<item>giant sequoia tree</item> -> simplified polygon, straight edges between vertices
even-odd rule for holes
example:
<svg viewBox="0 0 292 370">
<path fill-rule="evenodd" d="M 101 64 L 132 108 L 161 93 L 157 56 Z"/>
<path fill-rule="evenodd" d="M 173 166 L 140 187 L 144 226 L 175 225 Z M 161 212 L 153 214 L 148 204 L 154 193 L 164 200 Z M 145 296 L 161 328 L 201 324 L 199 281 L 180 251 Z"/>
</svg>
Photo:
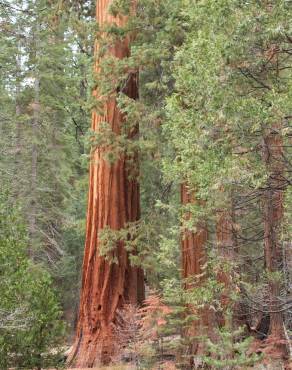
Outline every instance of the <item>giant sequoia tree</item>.
<svg viewBox="0 0 292 370">
<path fill-rule="evenodd" d="M 136 176 L 137 171 L 131 171 L 131 164 L 138 161 L 135 152 L 132 157 L 120 152 L 115 161 L 108 162 L 105 155 L 113 149 L 109 146 L 93 147 L 91 155 L 85 251 L 83 265 L 82 287 L 77 332 L 73 349 L 69 361 L 78 367 L 91 367 L 99 363 L 108 363 L 115 349 L 114 328 L 117 310 L 125 303 L 137 304 L 142 302 L 144 295 L 144 288 L 143 273 L 141 269 L 131 265 L 128 253 L 123 241 L 117 241 L 114 249 L 110 252 L 112 260 L 100 255 L 101 244 L 100 233 L 105 229 L 120 230 L 126 227 L 127 223 L 137 221 L 140 217 L 139 194 L 139 185 Z M 123 94 L 132 99 L 138 99 L 138 77 L 136 73 L 129 74 L 121 86 L 116 86 L 104 100 L 97 90 L 94 95 L 102 100 L 102 113 L 95 111 L 92 116 L 92 131 L 99 132 L 104 124 L 108 125 L 112 133 L 117 137 L 121 134 L 126 118 L 119 108 L 117 101 L 117 94 Z M 105 56 L 100 57 L 100 39 L 95 51 L 97 56 L 96 73 L 102 73 L 102 58 L 122 59 L 129 56 L 130 36 L 120 39 L 116 39 L 108 47 L 108 51 Z M 97 21 L 101 29 L 109 25 L 121 27 L 126 23 L 125 17 L 112 15 L 109 11 L 110 0 L 97 1 Z M 133 138 L 137 135 L 138 127 L 129 129 L 128 138 Z M 100 38 L 105 38 L 106 31 Z"/>
<path fill-rule="evenodd" d="M 285 327 L 283 310 L 285 303 L 281 297 L 281 291 L 283 288 L 283 283 L 281 277 L 284 262 L 283 259 L 283 247 L 279 234 L 283 220 L 284 202 L 284 191 L 287 186 L 287 179 L 285 176 L 285 169 L 283 143 L 283 139 L 281 135 L 281 125 L 275 123 L 269 130 L 268 135 L 264 137 L 263 152 L 263 156 L 269 175 L 266 186 L 263 192 L 263 211 L 264 233 L 264 250 L 266 270 L 268 275 L 269 291 L 269 299 L 268 306 L 270 317 L 269 331 L 268 333 L 273 346 L 277 347 L 283 357 L 289 355 L 286 342 L 287 338 Z"/>
<path fill-rule="evenodd" d="M 201 220 L 197 223 L 196 232 L 184 228 L 181 239 L 182 267 L 182 278 L 185 279 L 185 289 L 195 289 L 199 287 L 205 277 L 204 271 L 204 267 L 207 261 L 207 250 L 208 232 L 206 223 Z M 199 309 L 190 304 L 188 309 L 196 315 L 196 317 L 188 327 L 184 334 L 185 337 L 191 339 L 190 342 L 189 349 L 191 356 L 203 353 L 203 342 L 197 339 L 206 333 L 210 334 L 210 330 L 212 326 L 212 316 L 207 307 Z M 194 192 L 188 188 L 187 184 L 181 184 L 181 203 L 183 207 L 187 207 L 190 205 L 199 202 L 195 198 Z M 187 220 L 191 217 L 191 213 L 186 213 L 184 218 Z"/>
</svg>

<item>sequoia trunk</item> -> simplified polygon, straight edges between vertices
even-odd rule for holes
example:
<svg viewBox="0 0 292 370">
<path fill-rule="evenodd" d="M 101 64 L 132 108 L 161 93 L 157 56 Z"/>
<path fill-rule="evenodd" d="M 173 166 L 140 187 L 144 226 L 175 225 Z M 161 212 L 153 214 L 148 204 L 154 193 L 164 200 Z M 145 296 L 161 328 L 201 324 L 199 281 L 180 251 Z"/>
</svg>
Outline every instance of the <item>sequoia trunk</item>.
<svg viewBox="0 0 292 370">
<path fill-rule="evenodd" d="M 203 275 L 203 267 L 207 260 L 206 245 L 208 238 L 208 233 L 206 225 L 204 222 L 198 223 L 196 233 L 190 230 L 184 229 L 182 233 L 181 241 L 182 259 L 182 276 L 185 281 L 185 289 L 193 289 L 200 285 L 204 278 Z M 204 350 L 202 342 L 198 337 L 206 335 L 213 337 L 212 323 L 214 323 L 214 313 L 210 310 L 208 306 L 199 310 L 191 305 L 187 308 L 198 318 L 193 321 L 185 332 L 184 335 L 190 342 L 189 350 L 192 363 L 192 356 L 198 354 L 202 354 Z M 196 201 L 193 191 L 190 191 L 186 184 L 181 184 L 181 204 L 185 206 Z M 190 218 L 190 214 L 186 213 L 185 218 L 186 220 Z"/>
<path fill-rule="evenodd" d="M 264 237 L 265 264 L 269 282 L 269 311 L 270 316 L 269 339 L 275 340 L 275 345 L 284 357 L 287 355 L 286 332 L 284 324 L 284 317 L 283 304 L 280 296 L 283 285 L 282 276 L 284 260 L 283 259 L 283 247 L 280 238 L 280 229 L 283 218 L 284 206 L 283 208 L 284 192 L 286 185 L 286 180 L 284 176 L 283 143 L 279 126 L 275 125 L 264 139 L 264 159 L 267 170 L 269 173 L 266 188 L 263 193 Z"/>
<path fill-rule="evenodd" d="M 125 303 L 138 304 L 144 300 L 144 281 L 142 269 L 130 265 L 128 253 L 122 241 L 118 242 L 112 253 L 118 263 L 112 263 L 99 255 L 100 245 L 99 234 L 105 227 L 114 230 L 119 230 L 125 227 L 127 223 L 137 221 L 140 217 L 139 194 L 139 185 L 137 179 L 133 175 L 129 176 L 129 164 L 125 155 L 121 155 L 115 163 L 111 164 L 104 160 L 104 155 L 110 148 L 104 149 L 98 148 L 92 151 L 90 170 L 86 236 L 81 295 L 76 337 L 73 347 L 68 360 L 74 367 L 91 367 L 101 364 L 109 363 L 115 349 L 115 341 L 113 327 L 115 323 L 117 310 Z M 115 97 L 110 97 L 104 104 L 104 112 L 102 116 L 94 112 L 92 119 L 92 129 L 98 132 L 101 122 L 107 122 L 115 134 L 119 135 L 125 118 L 119 109 Z M 114 23 L 121 27 L 126 20 L 121 17 L 114 17 L 107 12 L 111 0 L 98 0 L 97 5 L 97 21 L 101 27 Z M 109 51 L 113 56 L 120 59 L 129 56 L 129 38 L 116 42 Z M 133 99 L 138 97 L 137 74 L 130 74 L 123 92 Z M 138 129 L 131 131 L 130 137 L 137 135 Z M 100 68 L 98 62 L 96 66 L 97 72 Z M 138 162 L 136 157 L 134 162 Z"/>
<path fill-rule="evenodd" d="M 205 225 L 203 223 L 200 225 L 198 225 L 196 233 L 185 229 L 183 232 L 181 241 L 182 255 L 182 270 L 183 278 L 187 279 L 202 273 L 202 267 L 206 260 L 206 256 L 205 247 L 208 237 L 208 233 Z M 194 203 L 195 199 L 194 195 L 193 195 L 184 183 L 181 187 L 181 204 L 185 206 L 191 203 Z M 190 216 L 186 213 L 185 217 L 187 220 Z"/>
<path fill-rule="evenodd" d="M 226 270 L 224 264 L 232 264 L 234 257 L 234 245 L 232 225 L 232 220 L 231 215 L 229 211 L 221 211 L 218 216 L 218 220 L 216 226 L 216 238 L 219 258 L 221 259 L 222 267 L 218 273 L 218 282 L 224 286 L 221 296 L 221 303 L 223 311 L 218 317 L 219 325 L 222 326 L 226 323 L 226 319 L 225 315 L 227 307 L 231 304 L 230 294 L 231 284 L 232 279 L 231 272 L 232 271 L 230 267 Z"/>
</svg>

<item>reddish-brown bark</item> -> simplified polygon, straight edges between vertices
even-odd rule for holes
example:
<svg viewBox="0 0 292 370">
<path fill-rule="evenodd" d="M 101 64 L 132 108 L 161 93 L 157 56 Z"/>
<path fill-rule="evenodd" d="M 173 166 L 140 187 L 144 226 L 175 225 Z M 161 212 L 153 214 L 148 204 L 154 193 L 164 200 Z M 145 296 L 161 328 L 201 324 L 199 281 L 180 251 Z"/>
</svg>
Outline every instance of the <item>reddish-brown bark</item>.
<svg viewBox="0 0 292 370">
<path fill-rule="evenodd" d="M 280 298 L 282 286 L 281 274 L 283 270 L 283 247 L 280 238 L 280 229 L 283 218 L 283 209 L 284 192 L 286 185 L 286 181 L 284 177 L 283 142 L 279 129 L 279 125 L 275 125 L 264 139 L 264 153 L 263 157 L 269 176 L 266 187 L 263 194 L 263 201 L 264 207 L 263 211 L 264 219 L 264 241 L 265 263 L 269 281 L 269 311 L 270 321 L 268 342 L 273 341 L 273 346 L 278 348 L 279 354 L 280 352 L 284 358 L 287 354 L 286 333 L 284 323 L 284 315 L 283 306 Z"/>
<path fill-rule="evenodd" d="M 117 310 L 125 303 L 140 304 L 144 298 L 144 281 L 142 269 L 131 266 L 128 253 L 125 249 L 123 241 L 118 242 L 113 254 L 119 263 L 112 263 L 99 255 L 100 246 L 99 233 L 106 227 L 115 230 L 120 230 L 129 222 L 137 221 L 140 217 L 139 194 L 139 185 L 137 179 L 129 176 L 129 167 L 126 156 L 122 155 L 113 165 L 103 160 L 105 152 L 111 148 L 97 148 L 92 151 L 90 169 L 87 222 L 85 249 L 79 315 L 76 337 L 68 362 L 78 368 L 83 367 L 91 367 L 101 364 L 109 363 L 115 349 L 115 341 L 113 327 L 115 323 Z M 104 104 L 104 114 L 100 115 L 94 112 L 92 118 L 92 129 L 98 131 L 101 122 L 108 122 L 113 132 L 119 135 L 125 118 L 118 108 L 115 98 L 111 97 Z M 126 19 L 121 17 L 116 18 L 108 13 L 109 0 L 98 0 L 97 5 L 97 21 L 101 27 L 107 24 L 114 23 L 121 26 L 125 23 Z M 112 55 L 120 59 L 129 56 L 129 37 L 114 44 L 109 51 Z M 132 74 L 122 91 L 135 100 L 138 96 L 137 75 Z M 129 137 L 136 135 L 138 128 L 130 132 Z M 100 68 L 98 62 L 95 68 L 98 72 Z"/>
<path fill-rule="evenodd" d="M 203 267 L 207 261 L 206 246 L 208 238 L 208 231 L 205 223 L 202 222 L 197 224 L 197 231 L 195 232 L 185 229 L 182 233 L 181 241 L 182 261 L 182 277 L 186 279 L 185 288 L 188 289 L 195 289 L 204 280 Z M 190 355 L 202 354 L 204 350 L 204 346 L 199 337 L 208 335 L 211 339 L 213 335 L 214 313 L 207 305 L 204 309 L 198 309 L 190 304 L 188 308 L 198 318 L 192 322 L 184 333 L 184 336 L 191 341 L 189 348 Z M 190 191 L 186 184 L 181 184 L 181 204 L 184 206 L 197 201 L 193 191 Z M 184 218 L 188 219 L 190 215 L 186 213 Z"/>
<path fill-rule="evenodd" d="M 232 225 L 232 220 L 229 211 L 222 211 L 219 216 L 216 227 L 216 237 L 219 257 L 222 259 L 222 264 L 227 263 L 232 263 L 234 256 L 234 245 Z M 231 278 L 230 272 L 225 271 L 223 267 L 218 273 L 218 281 L 224 285 L 223 291 L 221 297 L 221 304 L 224 312 L 231 302 L 230 299 L 230 292 Z M 225 320 L 223 315 L 219 315 L 219 324 L 224 326 Z"/>
<path fill-rule="evenodd" d="M 206 226 L 203 222 L 200 226 L 199 224 L 195 233 L 192 231 L 185 229 L 183 232 L 181 240 L 182 258 L 182 274 L 184 279 L 187 279 L 193 276 L 200 275 L 202 272 L 202 267 L 206 261 L 206 255 L 205 248 L 208 237 L 208 234 Z M 188 188 L 184 183 L 181 187 L 181 204 L 184 206 L 195 202 L 195 198 L 194 195 Z M 190 215 L 186 214 L 184 218 L 188 219 Z"/>
</svg>

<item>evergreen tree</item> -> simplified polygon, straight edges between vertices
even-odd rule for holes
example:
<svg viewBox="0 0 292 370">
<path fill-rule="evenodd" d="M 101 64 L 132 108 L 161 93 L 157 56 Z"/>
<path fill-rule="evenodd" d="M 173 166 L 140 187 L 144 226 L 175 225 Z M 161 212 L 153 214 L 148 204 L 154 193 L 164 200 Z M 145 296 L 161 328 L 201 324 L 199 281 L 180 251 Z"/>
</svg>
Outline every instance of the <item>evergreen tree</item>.
<svg viewBox="0 0 292 370">
<path fill-rule="evenodd" d="M 209 2 L 201 1 L 194 7 L 191 1 L 186 11 L 190 32 L 183 46 L 177 51 L 174 66 L 176 82 L 176 91 L 168 101 L 169 123 L 164 126 L 176 150 L 176 172 L 182 182 L 186 177 L 197 191 L 198 196 L 204 204 L 200 211 L 195 205 L 192 212 L 196 221 L 199 215 L 205 214 L 209 221 L 209 227 L 214 230 L 218 211 L 236 212 L 232 227 L 239 253 L 237 262 L 244 263 L 246 250 L 254 268 L 265 266 L 267 274 L 262 276 L 270 287 L 265 293 L 273 306 L 285 301 L 281 287 L 281 268 L 283 261 L 277 251 L 281 244 L 280 240 L 281 204 L 284 191 L 289 183 L 289 165 L 286 161 L 281 137 L 287 128 L 290 107 L 287 99 L 290 91 L 289 72 L 289 55 L 286 50 L 289 43 L 288 30 L 288 15 L 290 8 L 286 2 L 241 4 L 236 1 Z M 283 344 L 283 316 L 279 307 L 273 310 L 265 297 L 256 309 L 270 312 L 270 328 L 269 333 L 275 335 L 273 312 L 277 311 L 277 336 L 279 342 Z M 265 246 L 265 265 L 261 257 L 255 261 L 251 251 L 257 245 Z M 210 250 L 214 249 L 214 238 L 210 243 Z M 255 270 L 249 272 L 254 279 Z M 247 304 L 254 307 L 250 300 Z M 281 353 L 285 358 L 285 350 Z M 269 154 L 267 163 L 267 149 Z M 270 244 L 271 237 L 274 243 Z"/>
<path fill-rule="evenodd" d="M 55 292 L 52 287 L 52 281 L 48 273 L 39 265 L 32 264 L 27 255 L 28 240 L 18 207 L 12 210 L 7 191 L 0 198 L 1 205 L 0 224 L 0 277 L 1 281 L 0 326 L 0 365 L 3 370 L 13 367 L 22 368 L 45 368 L 57 365 L 62 358 L 61 353 L 61 348 L 64 332 L 64 326 L 61 320 L 61 310 Z"/>
</svg>

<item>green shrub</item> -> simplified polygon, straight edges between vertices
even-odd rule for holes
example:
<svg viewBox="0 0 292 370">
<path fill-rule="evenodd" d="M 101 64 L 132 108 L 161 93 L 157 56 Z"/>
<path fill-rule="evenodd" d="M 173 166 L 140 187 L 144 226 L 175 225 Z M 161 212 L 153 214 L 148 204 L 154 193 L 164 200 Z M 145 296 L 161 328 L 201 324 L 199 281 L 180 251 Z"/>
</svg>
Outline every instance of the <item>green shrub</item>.
<svg viewBox="0 0 292 370">
<path fill-rule="evenodd" d="M 53 290 L 50 276 L 42 267 L 33 263 L 28 257 L 27 238 L 25 228 L 17 210 L 10 205 L 6 196 L 0 195 L 0 324 L 0 368 L 5 369 L 12 367 L 28 369 L 37 368 L 44 368 L 56 365 L 60 359 L 60 346 L 65 327 L 60 319 L 61 313 L 56 295 Z"/>
<path fill-rule="evenodd" d="M 250 353 L 251 344 L 253 337 L 244 337 L 244 327 L 239 327 L 236 329 L 226 325 L 226 326 L 216 330 L 216 341 L 211 341 L 210 339 L 206 339 L 206 354 L 202 357 L 203 363 L 210 367 L 211 369 L 236 370 L 245 369 L 250 366 L 254 366 L 261 358 L 261 356 L 255 353 Z"/>
</svg>

